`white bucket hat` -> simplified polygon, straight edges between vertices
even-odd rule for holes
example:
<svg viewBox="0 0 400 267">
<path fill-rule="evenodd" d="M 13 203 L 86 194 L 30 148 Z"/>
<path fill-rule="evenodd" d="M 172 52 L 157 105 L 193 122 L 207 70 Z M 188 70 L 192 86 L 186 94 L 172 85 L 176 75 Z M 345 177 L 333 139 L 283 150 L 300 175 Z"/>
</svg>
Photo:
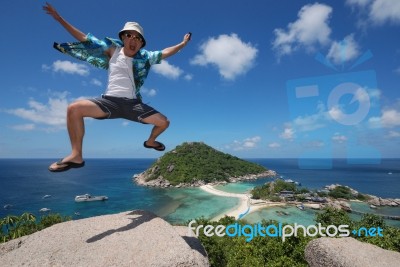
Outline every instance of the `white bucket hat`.
<svg viewBox="0 0 400 267">
<path fill-rule="evenodd" d="M 146 41 L 145 41 L 143 28 L 136 22 L 126 22 L 122 30 L 119 33 L 119 37 L 122 41 L 122 34 L 124 31 L 128 31 L 131 30 L 135 31 L 139 33 L 143 41 L 143 43 L 142 47 L 144 47 L 146 45 Z"/>
</svg>

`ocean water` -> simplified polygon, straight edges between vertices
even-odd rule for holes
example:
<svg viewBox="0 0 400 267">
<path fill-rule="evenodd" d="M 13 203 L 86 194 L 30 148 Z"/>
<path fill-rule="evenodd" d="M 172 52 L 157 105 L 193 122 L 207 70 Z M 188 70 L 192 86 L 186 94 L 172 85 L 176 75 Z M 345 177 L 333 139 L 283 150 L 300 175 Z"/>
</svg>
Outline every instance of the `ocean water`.
<svg viewBox="0 0 400 267">
<path fill-rule="evenodd" d="M 51 173 L 46 169 L 53 160 L 43 159 L 0 159 L 0 218 L 10 214 L 19 215 L 27 211 L 39 216 L 41 208 L 47 208 L 54 212 L 77 219 L 138 209 L 142 209 L 151 211 L 172 223 L 184 224 L 189 220 L 201 217 L 212 218 L 230 209 L 238 204 L 238 199 L 215 196 L 196 188 L 173 188 L 169 189 L 149 188 L 136 185 L 132 180 L 132 176 L 145 170 L 156 160 L 152 159 L 87 159 L 85 168 L 78 169 L 72 169 L 66 172 L 58 173 Z M 379 165 L 348 165 L 346 161 L 340 159 L 334 160 L 333 168 L 329 170 L 309 170 L 299 169 L 296 159 L 249 159 L 270 169 L 277 171 L 279 175 L 301 182 L 303 186 L 310 188 L 320 188 L 326 185 L 336 183 L 347 185 L 361 192 L 383 197 L 400 198 L 400 159 L 384 159 Z M 282 221 L 308 224 L 313 223 L 314 211 L 302 212 L 294 207 L 286 207 L 284 211 L 290 215 L 281 216 L 276 207 L 245 216 L 252 221 L 259 221 L 264 218 Z M 253 187 L 271 180 L 267 178 L 247 183 L 230 184 L 218 188 L 225 191 L 239 193 L 248 191 Z M 74 203 L 74 196 L 89 193 L 93 195 L 107 195 L 109 200 L 100 202 Z M 385 214 L 400 215 L 400 208 L 381 208 L 373 212 L 379 212 Z M 370 209 L 361 203 L 357 208 L 361 211 Z M 11 205 L 9 209 L 4 209 L 4 205 Z M 44 200 L 43 195 L 52 195 Z"/>
</svg>

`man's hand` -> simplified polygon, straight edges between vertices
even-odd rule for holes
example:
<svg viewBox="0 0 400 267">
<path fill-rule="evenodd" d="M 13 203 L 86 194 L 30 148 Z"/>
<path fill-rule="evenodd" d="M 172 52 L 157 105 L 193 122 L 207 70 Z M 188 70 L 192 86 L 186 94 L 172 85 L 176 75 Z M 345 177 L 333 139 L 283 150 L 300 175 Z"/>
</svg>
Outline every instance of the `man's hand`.
<svg viewBox="0 0 400 267">
<path fill-rule="evenodd" d="M 61 17 L 53 6 L 46 2 L 46 4 L 47 5 L 43 6 L 43 10 L 48 14 L 52 16 L 55 20 L 59 21 Z"/>
<path fill-rule="evenodd" d="M 180 51 L 183 47 L 185 47 L 187 43 L 191 40 L 191 37 L 192 33 L 190 32 L 186 34 L 185 34 L 182 42 L 174 46 L 169 47 L 162 50 L 162 59 L 168 58 L 169 57 L 175 54 Z"/>
<path fill-rule="evenodd" d="M 191 40 L 191 37 L 192 33 L 190 32 L 186 34 L 185 33 L 185 37 L 184 35 L 183 41 L 185 45 Z"/>
</svg>

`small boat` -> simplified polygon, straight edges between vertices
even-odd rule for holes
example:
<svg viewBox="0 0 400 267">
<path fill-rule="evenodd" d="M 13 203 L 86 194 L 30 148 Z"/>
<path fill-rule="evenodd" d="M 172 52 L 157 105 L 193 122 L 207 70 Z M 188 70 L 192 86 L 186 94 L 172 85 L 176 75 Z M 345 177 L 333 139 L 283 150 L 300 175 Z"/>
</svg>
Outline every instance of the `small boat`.
<svg viewBox="0 0 400 267">
<path fill-rule="evenodd" d="M 278 211 L 280 210 L 276 211 L 276 212 L 279 216 L 283 216 L 283 215 L 282 211 Z"/>
<path fill-rule="evenodd" d="M 297 207 L 297 208 L 301 210 L 304 210 L 305 209 L 303 204 L 299 204 L 295 206 Z"/>
<path fill-rule="evenodd" d="M 290 214 L 288 213 L 287 212 L 278 210 L 278 211 L 275 212 L 280 216 L 287 216 Z"/>
<path fill-rule="evenodd" d="M 87 194 L 83 195 L 79 195 L 75 197 L 75 202 L 82 202 L 99 201 L 103 201 L 108 199 L 108 197 L 106 196 L 91 196 L 90 194 Z"/>
<path fill-rule="evenodd" d="M 377 206 L 371 204 L 370 207 L 372 209 L 377 209 Z"/>
<path fill-rule="evenodd" d="M 3 206 L 4 209 L 8 209 L 12 208 L 12 205 L 11 204 L 7 204 Z"/>
<path fill-rule="evenodd" d="M 293 180 L 291 179 L 285 179 L 284 182 L 294 184 L 298 186 L 301 186 L 301 183 Z"/>
<path fill-rule="evenodd" d="M 52 210 L 48 208 L 47 208 L 43 208 L 38 211 L 43 212 L 48 212 Z"/>
<path fill-rule="evenodd" d="M 50 195 L 45 195 L 41 198 L 43 199 L 50 198 L 52 196 Z"/>
</svg>

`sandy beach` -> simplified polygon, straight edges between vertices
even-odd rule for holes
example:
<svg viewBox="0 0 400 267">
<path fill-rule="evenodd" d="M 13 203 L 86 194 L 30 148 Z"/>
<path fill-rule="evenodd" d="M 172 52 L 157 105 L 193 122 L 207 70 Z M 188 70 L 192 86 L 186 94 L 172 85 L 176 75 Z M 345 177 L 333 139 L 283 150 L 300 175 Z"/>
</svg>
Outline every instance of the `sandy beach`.
<svg viewBox="0 0 400 267">
<path fill-rule="evenodd" d="M 263 208 L 275 206 L 283 206 L 287 203 L 279 202 L 271 202 L 252 200 L 250 199 L 250 195 L 248 194 L 231 193 L 222 191 L 215 188 L 211 185 L 204 185 L 199 188 L 205 191 L 212 194 L 220 196 L 228 197 L 232 197 L 239 198 L 239 204 L 231 209 L 211 219 L 214 220 L 218 220 L 225 216 L 231 216 L 236 218 L 234 219 L 238 219 L 240 215 L 248 211 L 246 215 L 250 213 L 258 210 Z"/>
</svg>

